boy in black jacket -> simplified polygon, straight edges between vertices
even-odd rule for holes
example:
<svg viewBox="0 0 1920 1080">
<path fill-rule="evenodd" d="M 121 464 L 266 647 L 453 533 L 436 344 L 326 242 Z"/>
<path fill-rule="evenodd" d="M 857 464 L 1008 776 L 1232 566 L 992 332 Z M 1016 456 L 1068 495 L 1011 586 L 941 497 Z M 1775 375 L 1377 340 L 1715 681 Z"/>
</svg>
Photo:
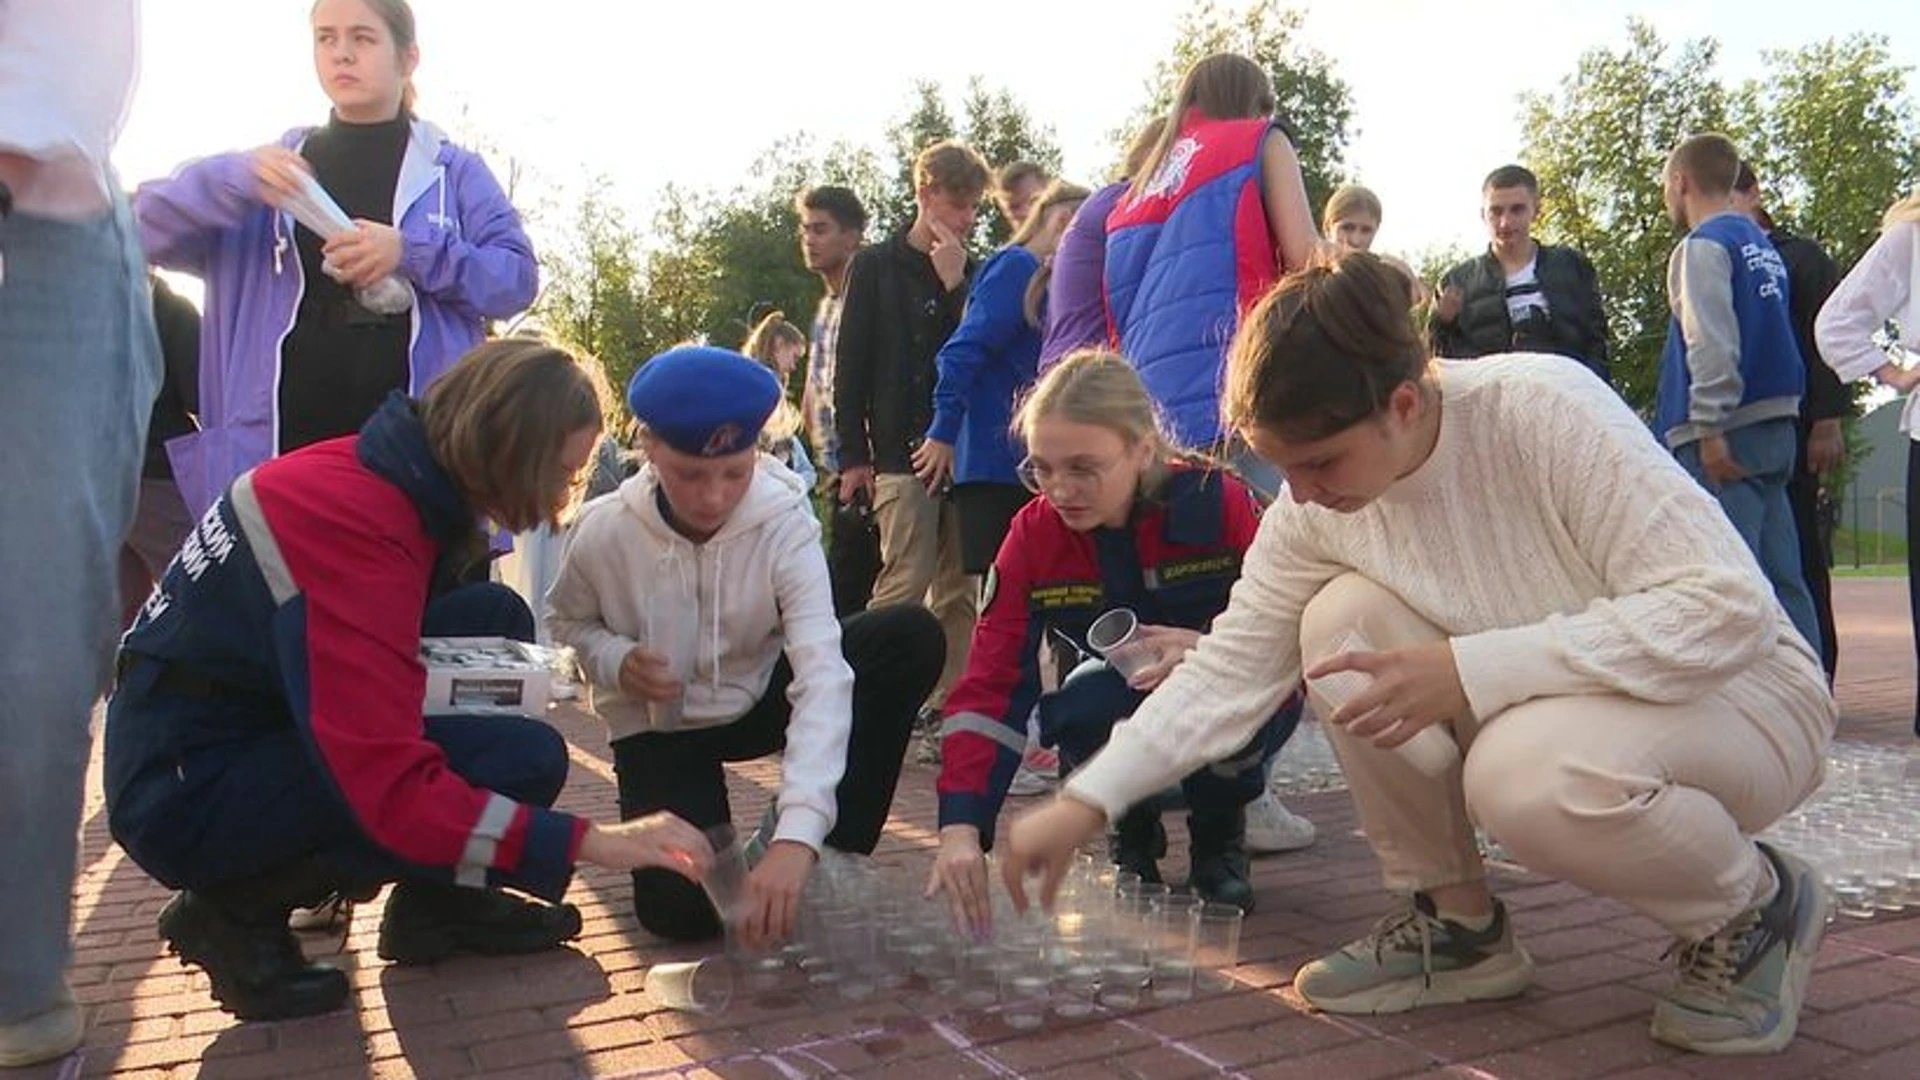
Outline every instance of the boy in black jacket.
<svg viewBox="0 0 1920 1080">
<path fill-rule="evenodd" d="M 849 503 L 863 490 L 871 500 L 880 534 L 881 562 L 870 604 L 925 603 L 938 618 L 947 637 L 947 661 L 927 708 L 935 713 L 964 665 L 976 612 L 976 588 L 961 566 L 956 515 L 945 491 L 930 491 L 915 477 L 911 457 L 931 420 L 936 354 L 959 324 L 975 263 L 965 250 L 990 174 L 977 152 L 955 141 L 940 141 L 925 148 L 915 160 L 916 215 L 908 229 L 856 254 L 849 272 L 835 359 L 834 412 L 839 444 L 839 501 Z"/>
</svg>

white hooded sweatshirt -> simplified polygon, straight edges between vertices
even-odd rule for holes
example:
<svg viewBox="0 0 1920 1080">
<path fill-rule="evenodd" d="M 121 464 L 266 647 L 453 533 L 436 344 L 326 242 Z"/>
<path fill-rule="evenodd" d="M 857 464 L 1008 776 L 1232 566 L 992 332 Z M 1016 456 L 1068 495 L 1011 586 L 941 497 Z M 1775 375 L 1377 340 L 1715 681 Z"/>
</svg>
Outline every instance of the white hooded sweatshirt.
<svg viewBox="0 0 1920 1080">
<path fill-rule="evenodd" d="M 590 706 L 617 739 L 655 729 L 645 701 L 629 698 L 619 687 L 618 670 L 631 649 L 641 644 L 671 659 L 687 687 L 680 730 L 715 727 L 737 721 L 763 697 L 783 648 L 793 673 L 775 840 L 791 839 L 818 850 L 837 819 L 836 787 L 843 776 L 851 722 L 853 675 L 844 658 L 818 525 L 798 476 L 763 453 L 745 497 L 723 527 L 704 543 L 695 544 L 674 530 L 660 511 L 657 474 L 649 464 L 611 493 L 587 503 L 569 532 L 557 578 L 547 596 L 547 621 L 555 641 L 574 647 L 590 685 Z"/>
</svg>

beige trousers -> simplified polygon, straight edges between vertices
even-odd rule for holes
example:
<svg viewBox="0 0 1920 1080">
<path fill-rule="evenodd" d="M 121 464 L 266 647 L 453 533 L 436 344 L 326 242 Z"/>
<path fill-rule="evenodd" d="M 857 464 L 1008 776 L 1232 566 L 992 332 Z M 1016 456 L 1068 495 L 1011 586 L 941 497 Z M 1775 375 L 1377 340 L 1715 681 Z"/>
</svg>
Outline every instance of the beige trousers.
<svg viewBox="0 0 1920 1080">
<path fill-rule="evenodd" d="M 1387 888 L 1402 892 L 1482 880 L 1485 874 L 1472 829 L 1477 820 L 1526 867 L 1626 903 L 1689 941 L 1710 935 L 1752 904 L 1766 875 L 1751 836 L 1785 814 L 1818 786 L 1835 717 L 1818 663 L 1786 646 L 1710 695 L 1688 704 L 1662 705 L 1614 694 L 1540 698 L 1480 721 L 1464 716 L 1450 725 L 1463 761 L 1435 780 L 1398 756 L 1330 725 L 1327 732 L 1349 782 L 1364 832 L 1381 863 Z M 1389 651 L 1447 637 L 1387 589 L 1357 574 L 1347 574 L 1324 587 L 1302 614 L 1301 648 L 1309 667 L 1325 656 L 1344 632 L 1355 628 L 1376 649 Z"/>
<path fill-rule="evenodd" d="M 978 581 L 962 571 L 957 514 L 950 500 L 933 497 L 916 477 L 908 474 L 881 474 L 876 477 L 875 519 L 879 530 L 881 565 L 872 590 L 871 607 L 897 603 L 925 604 L 937 618 L 946 636 L 946 660 L 929 703 L 938 708 L 965 668 L 977 611 Z"/>
</svg>

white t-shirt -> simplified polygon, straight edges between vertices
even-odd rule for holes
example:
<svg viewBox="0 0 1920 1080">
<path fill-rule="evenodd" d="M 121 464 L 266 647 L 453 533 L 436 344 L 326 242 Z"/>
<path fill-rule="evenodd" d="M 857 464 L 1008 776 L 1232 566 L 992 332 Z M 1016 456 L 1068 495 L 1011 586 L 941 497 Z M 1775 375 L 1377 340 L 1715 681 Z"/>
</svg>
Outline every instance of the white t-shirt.
<svg viewBox="0 0 1920 1080">
<path fill-rule="evenodd" d="M 139 38 L 139 0 L 8 0 L 0 5 L 0 180 L 11 188 L 16 210 L 50 217 L 79 218 L 96 214 L 108 205 L 113 185 L 108 160 L 124 119 L 136 75 Z"/>
<path fill-rule="evenodd" d="M 1505 298 L 1511 322 L 1516 325 L 1526 322 L 1531 312 L 1536 309 L 1544 314 L 1550 313 L 1549 305 L 1539 285 L 1537 277 L 1537 249 L 1536 254 L 1519 270 L 1506 275 Z"/>
</svg>

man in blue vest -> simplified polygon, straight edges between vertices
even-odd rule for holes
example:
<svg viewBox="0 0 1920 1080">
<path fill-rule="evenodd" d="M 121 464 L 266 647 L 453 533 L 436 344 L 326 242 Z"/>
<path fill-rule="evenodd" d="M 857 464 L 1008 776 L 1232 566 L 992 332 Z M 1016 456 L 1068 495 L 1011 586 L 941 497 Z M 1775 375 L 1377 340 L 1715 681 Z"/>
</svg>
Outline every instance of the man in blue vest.
<svg viewBox="0 0 1920 1080">
<path fill-rule="evenodd" d="M 1755 556 L 1795 626 L 1817 652 L 1822 640 L 1814 607 L 1800 564 L 1799 544 L 1787 490 L 1796 466 L 1798 413 L 1807 378 L 1791 318 L 1788 270 L 1779 252 L 1752 220 L 1737 211 L 1732 197 L 1740 166 L 1739 150 L 1723 135 L 1708 133 L 1687 138 L 1669 155 L 1664 178 L 1665 201 L 1676 223 L 1688 232 L 1671 254 L 1667 274 L 1672 319 L 1660 366 L 1655 429 L 1684 467 L 1716 497 Z"/>
</svg>

